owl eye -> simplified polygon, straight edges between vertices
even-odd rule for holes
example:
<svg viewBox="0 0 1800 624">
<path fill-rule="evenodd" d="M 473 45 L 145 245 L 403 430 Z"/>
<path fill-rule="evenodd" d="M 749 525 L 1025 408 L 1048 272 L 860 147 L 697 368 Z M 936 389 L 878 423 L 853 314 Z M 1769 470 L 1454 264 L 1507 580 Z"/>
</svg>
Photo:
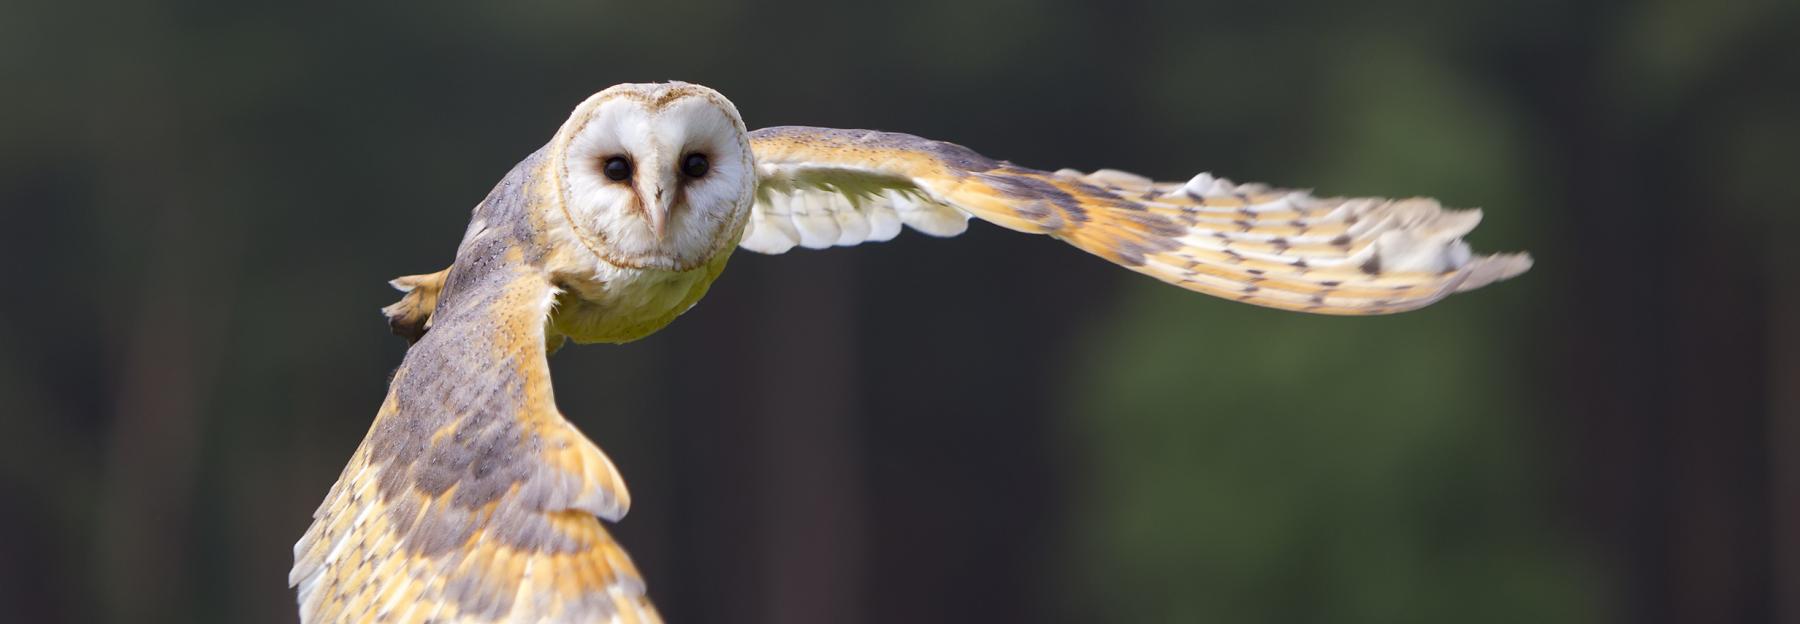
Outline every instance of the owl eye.
<svg viewBox="0 0 1800 624">
<path fill-rule="evenodd" d="M 705 155 L 697 153 L 693 153 L 686 156 L 683 160 L 681 168 L 682 173 L 691 178 L 699 178 L 705 175 L 709 170 L 709 161 Z"/>
<path fill-rule="evenodd" d="M 622 182 L 630 179 L 632 174 L 632 169 L 631 165 L 625 158 L 616 156 L 608 159 L 604 162 L 602 169 L 605 176 L 614 181 L 618 181 Z"/>
</svg>

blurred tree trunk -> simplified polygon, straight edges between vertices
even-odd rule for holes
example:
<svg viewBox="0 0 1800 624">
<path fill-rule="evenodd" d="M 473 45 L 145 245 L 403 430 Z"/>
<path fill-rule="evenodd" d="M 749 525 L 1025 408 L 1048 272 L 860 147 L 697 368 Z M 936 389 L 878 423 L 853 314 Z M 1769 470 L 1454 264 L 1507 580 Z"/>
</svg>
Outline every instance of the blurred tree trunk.
<svg viewBox="0 0 1800 624">
<path fill-rule="evenodd" d="M 1570 59 L 1539 93 L 1555 96 L 1545 118 L 1561 121 L 1568 161 L 1561 166 L 1573 228 L 1566 252 L 1571 321 L 1560 338 L 1568 349 L 1565 381 L 1582 424 L 1582 504 L 1589 510 L 1590 530 L 1606 543 L 1626 599 L 1619 621 L 1690 623 L 1768 621 L 1775 611 L 1769 543 L 1795 530 L 1790 518 L 1772 526 L 1771 501 L 1783 501 L 1779 474 L 1771 482 L 1772 418 L 1768 349 L 1785 320 L 1769 316 L 1780 295 L 1770 290 L 1772 258 L 1758 254 L 1755 202 L 1720 187 L 1719 163 L 1703 158 L 1716 147 L 1718 122 L 1745 114 L 1740 106 L 1776 78 L 1767 59 L 1779 56 L 1785 38 L 1755 23 L 1672 101 L 1662 101 L 1622 78 L 1645 70 L 1617 58 L 1618 40 L 1575 40 L 1553 54 Z M 1604 33 L 1616 6 L 1599 2 L 1583 10 L 1594 31 Z"/>
</svg>

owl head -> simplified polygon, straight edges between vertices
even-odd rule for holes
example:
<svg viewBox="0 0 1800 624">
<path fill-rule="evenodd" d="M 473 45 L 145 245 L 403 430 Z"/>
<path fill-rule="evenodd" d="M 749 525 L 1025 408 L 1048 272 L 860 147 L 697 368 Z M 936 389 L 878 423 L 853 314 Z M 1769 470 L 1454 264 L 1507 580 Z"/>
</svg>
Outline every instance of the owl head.
<svg viewBox="0 0 1800 624">
<path fill-rule="evenodd" d="M 733 104 L 718 92 L 703 86 L 677 82 L 662 84 L 621 84 L 597 93 L 579 105 L 553 141 L 549 166 L 555 167 L 561 211 L 571 233 L 601 260 L 618 267 L 678 271 L 692 270 L 736 242 L 750 213 L 756 177 L 746 128 Z"/>
</svg>

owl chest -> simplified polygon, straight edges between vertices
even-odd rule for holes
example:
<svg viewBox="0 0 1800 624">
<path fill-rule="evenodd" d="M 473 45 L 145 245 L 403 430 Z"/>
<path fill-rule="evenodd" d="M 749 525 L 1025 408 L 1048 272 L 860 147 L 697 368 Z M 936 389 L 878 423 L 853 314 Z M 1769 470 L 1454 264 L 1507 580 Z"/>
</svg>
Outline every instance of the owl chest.
<svg viewBox="0 0 1800 624">
<path fill-rule="evenodd" d="M 697 303 L 722 270 L 724 262 L 720 259 L 689 271 L 679 272 L 622 268 L 598 272 L 593 279 L 565 280 L 556 310 L 550 318 L 551 329 L 579 343 L 621 343 L 640 339 L 660 329 Z"/>
</svg>

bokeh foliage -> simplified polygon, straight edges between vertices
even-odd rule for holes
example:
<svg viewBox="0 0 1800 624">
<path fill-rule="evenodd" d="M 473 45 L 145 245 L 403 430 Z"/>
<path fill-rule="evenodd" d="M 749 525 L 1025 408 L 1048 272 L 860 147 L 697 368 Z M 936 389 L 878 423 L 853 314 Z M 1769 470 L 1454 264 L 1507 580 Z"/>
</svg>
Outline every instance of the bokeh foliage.
<svg viewBox="0 0 1800 624">
<path fill-rule="evenodd" d="M 561 407 L 621 464 L 638 505 L 618 528 L 671 621 L 1720 622 L 1800 617 L 1800 448 L 1800 359 L 1800 257 L 1785 240 L 1798 225 L 1800 8 L 1781 0 L 1228 2 L 584 2 L 436 3 L 0 2 L 0 201 L 9 294 L 0 312 L 0 542 L 0 605 L 19 622 L 290 622 L 289 546 L 362 434 L 402 350 L 373 312 L 392 297 L 381 281 L 446 263 L 472 205 L 585 95 L 617 81 L 687 79 L 730 95 L 754 127 L 793 123 L 915 132 L 1037 167 L 1116 167 L 1174 179 L 1199 170 L 1340 194 L 1423 195 L 1489 210 L 1477 247 L 1532 250 L 1540 265 L 1525 278 L 1397 318 L 1330 320 L 1251 309 L 1170 289 L 1060 246 L 979 226 L 964 237 L 737 261 L 705 303 L 665 333 L 623 348 L 565 349 L 554 361 Z"/>
</svg>

